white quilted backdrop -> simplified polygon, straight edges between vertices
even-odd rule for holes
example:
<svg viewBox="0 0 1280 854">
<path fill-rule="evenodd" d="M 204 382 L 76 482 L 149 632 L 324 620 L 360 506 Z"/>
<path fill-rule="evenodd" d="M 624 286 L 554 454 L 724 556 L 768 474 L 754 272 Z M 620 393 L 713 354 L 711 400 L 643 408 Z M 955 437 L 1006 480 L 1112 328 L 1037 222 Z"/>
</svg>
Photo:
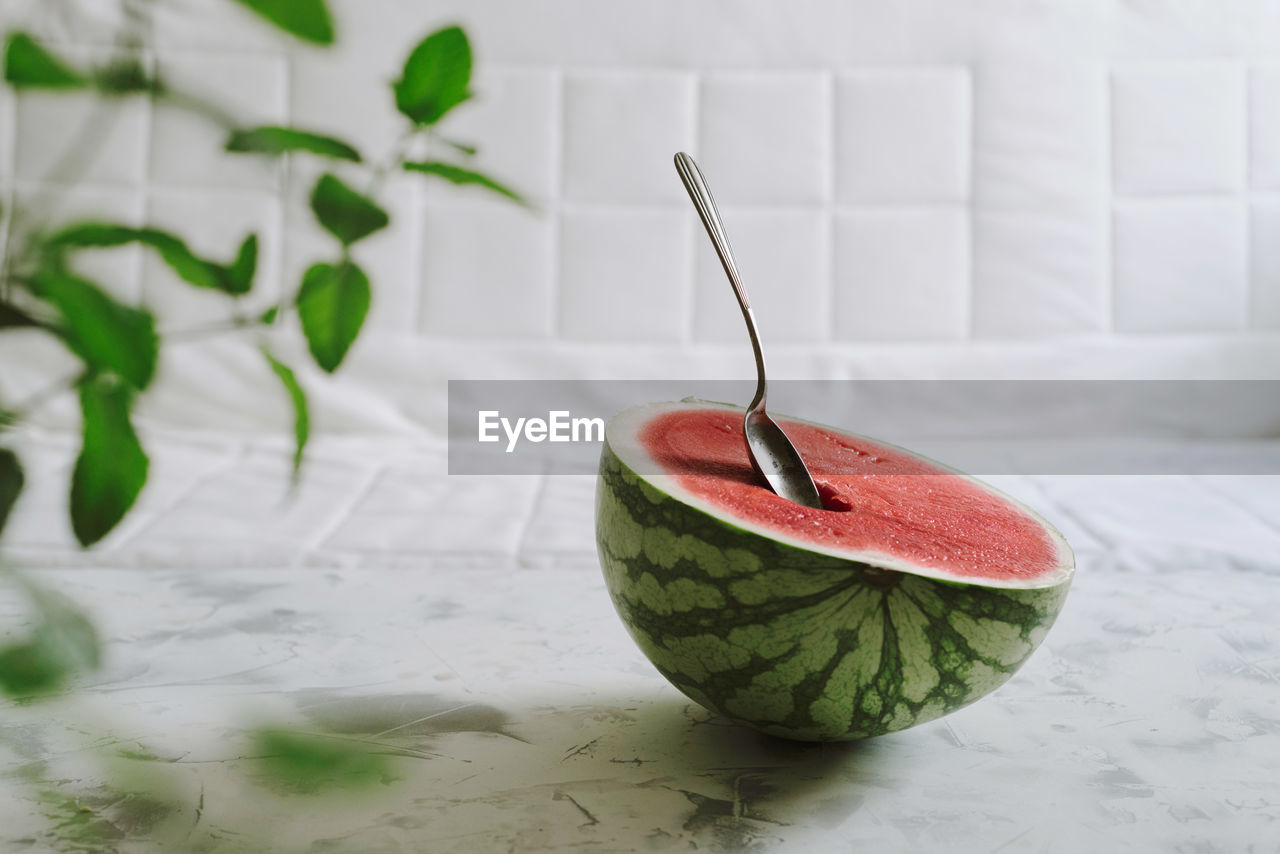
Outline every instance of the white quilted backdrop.
<svg viewBox="0 0 1280 854">
<path fill-rule="evenodd" d="M 251 335 L 172 342 L 138 420 L 151 460 L 147 485 L 124 522 L 91 552 L 78 549 L 67 521 L 68 481 L 80 442 L 73 394 L 3 439 L 21 455 L 29 481 L 4 532 L 4 561 L 26 568 L 118 568 L 41 575 L 92 610 L 111 655 L 73 704 L 2 707 L 14 756 L 0 755 L 0 850 L 34 850 L 50 838 L 51 792 L 76 809 L 56 833 L 109 832 L 122 850 L 172 850 L 160 834 L 175 828 L 192 848 L 233 838 L 244 815 L 292 850 L 785 850 L 789 851 L 1274 850 L 1280 799 L 1280 643 L 1276 630 L 1280 476 L 1087 477 L 1008 473 L 991 481 L 1053 520 L 1074 547 L 1081 570 L 1063 619 L 1026 669 L 997 696 L 935 724 L 847 751 L 797 754 L 743 740 L 664 691 L 610 612 L 594 549 L 594 476 L 448 476 L 443 433 L 446 378 L 732 378 L 754 373 L 740 318 L 670 162 L 678 148 L 696 155 L 716 191 L 759 313 L 775 377 L 1280 377 L 1280 1 L 1244 0 L 335 0 L 341 44 L 329 54 L 282 42 L 232 0 L 129 0 L 158 11 L 156 63 L 166 77 L 253 121 L 292 124 L 349 138 L 375 158 L 401 133 L 387 86 L 417 38 L 448 21 L 466 25 L 480 58 L 479 99 L 458 110 L 451 135 L 480 144 L 484 163 L 537 202 L 534 214 L 417 180 L 392 180 L 385 198 L 395 226 L 355 249 L 378 289 L 369 328 L 334 379 L 310 369 L 291 317 L 272 333 L 271 348 L 300 369 L 315 427 L 300 488 L 288 492 L 292 416 Z M 269 164 L 221 154 L 218 135 L 190 116 L 135 99 L 115 103 L 111 128 L 86 139 L 78 128 L 93 105 L 69 95 L 15 97 L 0 86 L 0 205 L 35 203 L 63 218 L 106 216 L 173 226 L 201 252 L 224 258 L 251 228 L 263 238 L 260 306 L 291 290 L 306 265 L 328 255 L 304 204 L 315 163 Z M 235 729 L 255 720 L 294 722 L 383 745 L 406 780 L 367 799 L 284 800 L 243 782 L 250 749 Z M 100 56 L 117 0 L 0 0 L 0 27 L 27 26 L 68 54 Z M 129 250 L 92 259 L 95 275 L 160 313 L 167 331 L 207 321 L 213 304 Z M 7 332 L 0 339 L 0 402 L 21 400 L 74 368 L 66 354 Z M 1255 459 L 1275 471 L 1280 428 L 1252 436 L 1184 435 L 1169 459 Z M 136 748 L 163 759 L 171 790 L 119 797 L 96 783 L 112 768 L 134 787 Z M 74 185 L 52 168 L 77 143 L 97 156 Z M 769 408 L 806 414 L 781 385 Z"/>
<path fill-rule="evenodd" d="M 536 201 L 535 213 L 415 179 L 393 180 L 384 196 L 395 226 L 356 251 L 378 287 L 369 332 L 352 356 L 349 381 L 413 409 L 426 385 L 446 377 L 744 375 L 752 370 L 737 309 L 670 163 L 678 148 L 697 155 L 718 195 L 779 374 L 794 376 L 1277 376 L 1280 356 L 1280 7 L 1262 0 L 1156 0 L 840 2 L 836 0 L 606 3 L 583 0 L 333 0 L 340 44 L 328 53 L 285 42 L 230 0 L 161 0 L 155 62 L 167 77 L 254 121 L 290 123 L 352 139 L 371 157 L 388 151 L 401 131 L 387 85 L 420 35 L 449 21 L 467 26 L 479 57 L 478 100 L 458 110 L 449 132 L 480 145 L 483 164 Z M 49 172 L 91 106 L 68 95 L 14 96 L 0 91 L 0 183 L 19 200 L 45 198 L 66 218 L 100 213 L 185 229 L 198 250 L 224 256 L 249 228 L 263 234 L 264 303 L 327 251 L 304 206 L 313 164 L 277 167 L 220 153 L 217 135 L 188 114 L 123 102 L 82 181 L 70 187 Z M 79 56 L 100 53 L 115 3 L 5 0 L 4 23 L 21 23 Z M 208 295 L 190 293 L 149 257 L 119 252 L 103 266 L 114 287 L 157 308 L 171 329 L 208 316 Z M 231 345 L 209 343 L 169 360 L 169 377 L 237 361 Z M 225 399 L 200 416 L 214 420 L 236 406 Z"/>
</svg>

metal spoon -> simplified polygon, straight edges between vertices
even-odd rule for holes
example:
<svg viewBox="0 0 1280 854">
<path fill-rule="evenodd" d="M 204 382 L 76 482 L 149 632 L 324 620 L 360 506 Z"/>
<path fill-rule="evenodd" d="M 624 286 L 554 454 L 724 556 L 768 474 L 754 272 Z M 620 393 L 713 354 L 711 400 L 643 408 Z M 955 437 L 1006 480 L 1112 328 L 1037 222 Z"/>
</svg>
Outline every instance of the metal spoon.
<svg viewBox="0 0 1280 854">
<path fill-rule="evenodd" d="M 754 352 L 758 376 L 757 387 L 744 419 L 744 432 L 749 456 L 754 469 L 765 479 L 776 494 L 793 502 L 817 509 L 823 508 L 812 477 L 801 457 L 781 428 L 765 411 L 766 393 L 766 371 L 758 331 L 748 297 L 739 276 L 735 260 L 716 206 L 701 171 L 691 157 L 682 152 L 675 155 L 676 168 L 709 235 L 733 288 L 745 320 Z"/>
</svg>

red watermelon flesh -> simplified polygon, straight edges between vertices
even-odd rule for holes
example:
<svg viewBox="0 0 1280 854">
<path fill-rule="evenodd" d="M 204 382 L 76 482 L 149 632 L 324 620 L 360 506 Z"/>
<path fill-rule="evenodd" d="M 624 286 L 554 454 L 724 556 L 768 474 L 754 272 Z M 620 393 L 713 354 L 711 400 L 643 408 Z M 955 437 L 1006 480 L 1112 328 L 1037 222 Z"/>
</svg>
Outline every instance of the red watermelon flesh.
<svg viewBox="0 0 1280 854">
<path fill-rule="evenodd" d="M 873 565 L 959 581 L 1021 587 L 1057 583 L 1063 571 L 1065 543 L 1060 544 L 1047 532 L 1045 523 L 1027 508 L 976 480 L 895 447 L 817 425 L 778 419 L 810 468 L 827 509 L 815 510 L 785 500 L 773 493 L 751 467 L 744 440 L 741 412 L 725 408 L 681 408 L 654 415 L 639 431 L 638 443 L 660 472 L 669 476 L 680 488 L 723 517 L 773 532 L 799 545 L 830 553 L 858 556 Z"/>
</svg>

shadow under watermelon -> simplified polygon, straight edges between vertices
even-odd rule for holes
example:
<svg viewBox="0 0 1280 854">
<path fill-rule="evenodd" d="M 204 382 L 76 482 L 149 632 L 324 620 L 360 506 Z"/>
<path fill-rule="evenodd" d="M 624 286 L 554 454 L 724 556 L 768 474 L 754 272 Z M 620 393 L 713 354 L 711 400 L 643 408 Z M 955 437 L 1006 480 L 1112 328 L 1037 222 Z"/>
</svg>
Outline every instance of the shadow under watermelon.
<svg viewBox="0 0 1280 854">
<path fill-rule="evenodd" d="M 692 844 L 703 850 L 737 851 L 795 842 L 843 823 L 862 806 L 867 783 L 886 748 L 869 742 L 819 744 L 792 742 L 765 735 L 709 713 L 664 684 L 649 681 L 602 688 L 528 691 L 501 697 L 413 693 L 357 696 L 311 692 L 294 696 L 299 709 L 318 729 L 366 739 L 402 756 L 427 761 L 401 763 L 401 782 L 412 794 L 412 816 L 399 821 L 400 831 L 410 830 L 415 843 L 435 845 L 456 838 L 466 826 L 472 843 L 496 846 L 519 840 L 521 850 L 551 849 L 584 842 L 660 846 Z M 540 843 L 527 838 L 534 826 Z"/>
</svg>

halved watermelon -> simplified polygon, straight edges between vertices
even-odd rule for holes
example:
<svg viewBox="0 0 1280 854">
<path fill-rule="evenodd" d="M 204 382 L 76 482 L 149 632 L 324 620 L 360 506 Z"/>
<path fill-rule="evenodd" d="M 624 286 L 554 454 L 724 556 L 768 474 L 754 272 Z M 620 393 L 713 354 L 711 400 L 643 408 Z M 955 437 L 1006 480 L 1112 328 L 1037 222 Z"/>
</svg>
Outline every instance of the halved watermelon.
<svg viewBox="0 0 1280 854">
<path fill-rule="evenodd" d="M 778 736 L 804 740 L 847 740 L 879 735 L 922 723 L 969 704 L 1004 683 L 1039 645 L 1062 606 L 1074 572 L 1074 557 L 1062 536 L 1035 512 L 984 483 L 892 445 L 805 421 L 777 418 L 811 468 L 827 509 L 810 509 L 777 497 L 751 469 L 742 432 L 742 409 L 718 404 L 686 402 L 635 407 L 618 414 L 607 426 L 597 494 L 597 545 L 611 597 L 631 635 L 660 672 L 685 694 L 712 711 Z"/>
</svg>

